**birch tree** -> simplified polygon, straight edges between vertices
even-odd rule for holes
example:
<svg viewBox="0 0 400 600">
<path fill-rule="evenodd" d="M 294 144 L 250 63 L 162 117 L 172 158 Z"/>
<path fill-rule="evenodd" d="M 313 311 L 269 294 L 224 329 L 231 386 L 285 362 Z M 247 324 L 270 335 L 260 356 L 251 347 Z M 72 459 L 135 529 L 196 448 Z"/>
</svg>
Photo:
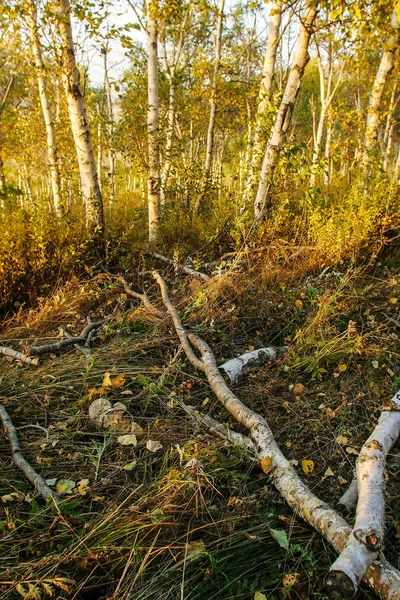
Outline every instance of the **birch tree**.
<svg viewBox="0 0 400 600">
<path fill-rule="evenodd" d="M 113 106 L 108 68 L 107 57 L 109 51 L 108 44 L 102 47 L 101 52 L 103 57 L 104 73 L 104 87 L 106 102 L 108 133 L 108 170 L 110 190 L 110 208 L 113 210 L 116 199 L 115 171 L 116 165 L 116 155 L 114 147 L 114 119 Z M 101 157 L 101 150 L 98 151 Z M 99 174 L 99 183 L 100 181 L 100 172 Z"/>
<path fill-rule="evenodd" d="M 309 60 L 308 50 L 314 21 L 318 10 L 319 0 L 307 3 L 302 20 L 293 62 L 280 107 L 278 111 L 262 164 L 257 193 L 254 205 L 254 218 L 256 222 L 265 217 L 270 203 L 270 194 L 272 182 L 281 149 L 291 122 L 293 111 L 300 87 L 305 68 Z"/>
<path fill-rule="evenodd" d="M 321 108 L 318 122 L 318 126 L 316 126 L 314 114 L 313 140 L 314 144 L 313 149 L 310 182 L 310 188 L 313 188 L 315 185 L 319 159 L 321 154 L 322 142 L 325 124 L 332 101 L 341 82 L 344 66 L 342 66 L 335 84 L 333 84 L 334 71 L 333 52 L 333 45 L 330 41 L 328 48 L 328 60 L 326 74 L 322 61 L 319 43 L 316 41 L 317 58 L 317 62 L 319 74 L 320 90 L 320 100 Z M 328 138 L 326 147 L 329 157 L 330 147 L 331 127 Z"/>
<path fill-rule="evenodd" d="M 104 231 L 104 219 L 102 195 L 100 189 L 90 130 L 87 119 L 84 99 L 81 89 L 80 73 L 76 62 L 70 15 L 71 9 L 69 0 L 54 0 L 57 11 L 57 27 L 61 42 L 60 54 L 62 78 L 67 101 L 68 111 L 78 162 L 80 178 L 85 205 L 86 223 L 89 231 L 98 235 Z"/>
<path fill-rule="evenodd" d="M 56 214 L 60 216 L 62 211 L 61 179 L 59 165 L 58 151 L 55 128 L 55 124 L 52 110 L 48 95 L 46 76 L 46 72 L 39 35 L 39 30 L 37 22 L 37 10 L 35 5 L 32 1 L 29 11 L 32 49 L 35 65 L 38 83 L 39 95 L 46 129 L 47 147 L 47 151 L 50 170 L 50 175 L 53 199 L 53 204 Z"/>
<path fill-rule="evenodd" d="M 148 162 L 149 166 L 148 181 L 148 206 L 149 228 L 149 241 L 156 241 L 160 222 L 160 166 L 159 143 L 159 107 L 158 84 L 158 25 L 157 20 L 158 4 L 158 0 L 147 0 L 147 46 L 148 68 L 148 112 L 147 116 L 148 138 Z"/>
<path fill-rule="evenodd" d="M 250 171 L 247 178 L 245 186 L 245 199 L 250 199 L 254 193 L 257 181 L 256 180 L 262 158 L 262 152 L 269 107 L 272 95 L 276 56 L 280 38 L 279 34 L 281 25 L 283 2 L 282 0 L 275 0 L 272 4 L 270 12 L 269 29 L 259 94 L 257 113 L 253 145 L 251 155 Z"/>
<path fill-rule="evenodd" d="M 364 150 L 362 158 L 362 163 L 365 171 L 367 173 L 371 157 L 371 154 L 378 136 L 378 128 L 382 101 L 389 74 L 393 68 L 395 61 L 395 55 L 399 46 L 399 22 L 397 16 L 396 7 L 392 15 L 391 22 L 392 34 L 386 42 L 377 73 L 374 80 L 369 99 L 364 146 Z"/>
<path fill-rule="evenodd" d="M 218 9 L 216 30 L 214 47 L 215 51 L 214 68 L 211 83 L 210 112 L 208 126 L 205 159 L 203 173 L 203 179 L 201 192 L 195 204 L 193 217 L 198 215 L 201 204 L 204 198 L 209 181 L 213 158 L 214 141 L 215 133 L 215 126 L 217 107 L 217 84 L 221 61 L 221 48 L 224 14 L 225 0 L 220 0 Z"/>
</svg>

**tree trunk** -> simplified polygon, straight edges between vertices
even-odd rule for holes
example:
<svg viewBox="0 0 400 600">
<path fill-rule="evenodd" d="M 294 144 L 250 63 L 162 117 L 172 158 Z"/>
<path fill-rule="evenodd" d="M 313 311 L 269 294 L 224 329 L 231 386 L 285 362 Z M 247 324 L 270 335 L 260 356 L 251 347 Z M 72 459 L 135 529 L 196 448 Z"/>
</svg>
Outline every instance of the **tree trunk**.
<svg viewBox="0 0 400 600">
<path fill-rule="evenodd" d="M 266 216 L 269 206 L 271 185 L 281 149 L 290 125 L 293 111 L 300 87 L 303 74 L 309 59 L 308 51 L 309 43 L 312 33 L 312 28 L 317 12 L 319 1 L 309 2 L 305 10 L 305 15 L 300 27 L 300 31 L 293 62 L 283 97 L 266 150 L 260 175 L 258 189 L 254 205 L 254 217 L 256 222 Z"/>
<path fill-rule="evenodd" d="M 113 210 L 115 204 L 116 198 L 115 172 L 116 162 L 116 156 L 114 148 L 114 121 L 113 106 L 111 92 L 111 87 L 108 73 L 107 56 L 108 48 L 104 47 L 102 50 L 103 54 L 104 68 L 104 85 L 106 96 L 107 115 L 108 127 L 108 155 L 109 169 L 108 173 L 109 177 L 110 193 L 110 209 Z"/>
<path fill-rule="evenodd" d="M 217 83 L 221 60 L 221 46 L 224 12 L 225 0 L 220 0 L 218 12 L 215 42 L 215 60 L 211 86 L 210 111 L 207 135 L 206 150 L 203 172 L 203 178 L 201 191 L 199 196 L 196 201 L 193 215 L 195 218 L 198 214 L 206 192 L 210 177 L 213 156 L 215 129 L 216 114 L 217 108 Z"/>
<path fill-rule="evenodd" d="M 253 196 L 257 183 L 256 179 L 261 165 L 263 145 L 264 140 L 266 136 L 266 128 L 268 124 L 268 110 L 272 95 L 272 89 L 276 58 L 277 51 L 280 37 L 279 33 L 281 24 L 283 0 L 275 0 L 272 5 L 270 12 L 269 31 L 258 100 L 258 104 L 253 146 L 251 154 L 251 161 L 250 168 L 245 185 L 245 200 L 250 200 Z"/>
<path fill-rule="evenodd" d="M 362 162 L 365 174 L 367 174 L 371 158 L 371 154 L 377 140 L 380 111 L 383 96 L 389 74 L 393 68 L 395 59 L 395 54 L 399 44 L 399 25 L 396 10 L 392 13 L 391 26 L 394 31 L 393 35 L 387 40 L 377 73 L 373 84 L 369 100 L 364 147 Z"/>
<path fill-rule="evenodd" d="M 147 118 L 148 132 L 148 161 L 149 165 L 148 184 L 148 204 L 149 226 L 149 241 L 156 241 L 160 222 L 160 168 L 159 145 L 159 109 L 158 86 L 158 29 L 157 20 L 158 0 L 147 0 L 147 39 L 148 61 L 148 114 Z"/>
<path fill-rule="evenodd" d="M 50 175 L 53 199 L 54 210 L 59 217 L 62 212 L 61 180 L 59 166 L 58 152 L 53 114 L 47 93 L 47 83 L 45 77 L 45 69 L 39 37 L 39 32 L 37 22 L 37 10 L 33 3 L 30 10 L 30 26 L 32 42 L 32 47 L 38 81 L 39 95 L 46 129 L 48 158 L 50 167 Z"/>
<path fill-rule="evenodd" d="M 399 99 L 397 95 L 398 82 L 395 82 L 390 101 L 386 122 L 383 144 L 383 148 L 384 154 L 382 166 L 385 171 L 388 171 L 390 166 L 391 162 L 390 156 L 392 147 L 393 139 L 393 132 L 394 126 L 393 119 L 394 115 Z"/>
<path fill-rule="evenodd" d="M 161 180 L 162 181 L 161 188 L 161 204 L 165 204 L 165 189 L 167 184 L 172 163 L 172 157 L 173 141 L 174 137 L 176 116 L 175 111 L 175 78 L 173 74 L 170 78 L 169 100 L 168 115 L 168 125 L 165 149 L 165 159 L 162 171 Z"/>
<path fill-rule="evenodd" d="M 90 232 L 102 237 L 104 230 L 104 218 L 102 197 L 99 184 L 90 130 L 87 120 L 84 100 L 80 84 L 80 76 L 75 57 L 70 15 L 70 0 L 56 0 L 56 6 L 58 10 L 57 23 L 62 45 L 61 50 L 62 77 L 66 95 L 69 117 L 73 134 L 79 167 L 80 177 L 85 204 L 87 226 Z"/>
<path fill-rule="evenodd" d="M 325 146 L 325 159 L 324 182 L 325 186 L 329 185 L 331 181 L 332 172 L 331 157 L 331 150 L 332 132 L 333 128 L 331 111 L 330 110 L 327 119 L 327 130 Z"/>
</svg>

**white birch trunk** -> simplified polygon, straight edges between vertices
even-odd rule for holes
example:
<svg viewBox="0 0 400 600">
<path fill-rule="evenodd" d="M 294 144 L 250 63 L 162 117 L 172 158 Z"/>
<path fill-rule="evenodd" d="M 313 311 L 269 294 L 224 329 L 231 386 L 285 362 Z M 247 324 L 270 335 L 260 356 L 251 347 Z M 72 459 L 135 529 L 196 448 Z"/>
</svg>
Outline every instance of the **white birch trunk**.
<svg viewBox="0 0 400 600">
<path fill-rule="evenodd" d="M 97 236 L 101 236 L 104 230 L 104 220 L 102 196 L 100 190 L 90 130 L 87 120 L 84 99 L 81 91 L 79 70 L 76 63 L 70 15 L 70 0 L 55 0 L 58 12 L 57 24 L 62 46 L 61 50 L 62 72 L 62 78 L 66 95 L 69 117 L 75 144 L 79 168 L 81 185 L 85 203 L 86 223 L 89 231 Z"/>
<path fill-rule="evenodd" d="M 268 109 L 271 101 L 274 72 L 275 70 L 276 57 L 280 36 L 279 32 L 281 24 L 283 0 L 275 0 L 272 5 L 270 12 L 269 29 L 265 56 L 258 100 L 258 104 L 253 145 L 252 147 L 250 169 L 245 184 L 245 200 L 250 200 L 253 196 L 257 183 L 257 175 L 261 165 L 263 146 L 263 142 L 266 136 L 266 129 L 268 122 Z"/>
<path fill-rule="evenodd" d="M 328 186 L 330 184 L 332 175 L 331 154 L 332 130 L 333 130 L 332 121 L 332 115 L 330 110 L 329 112 L 327 122 L 327 130 L 325 146 L 325 159 L 324 182 L 325 186 Z"/>
<path fill-rule="evenodd" d="M 348 595 L 353 595 L 364 575 L 377 556 L 377 552 L 383 546 L 385 525 L 385 500 L 384 496 L 386 459 L 388 453 L 400 434 L 400 392 L 397 392 L 391 401 L 391 410 L 383 411 L 373 432 L 364 445 L 360 453 L 356 466 L 358 498 L 355 524 L 347 546 L 332 566 L 327 580 L 331 589 L 348 591 Z M 355 559 L 363 554 L 363 562 Z M 354 491 L 354 483 L 348 489 Z M 400 597 L 400 588 L 396 597 Z M 343 504 L 343 498 L 339 501 Z"/>
<path fill-rule="evenodd" d="M 200 194 L 195 203 L 193 217 L 197 216 L 204 198 L 209 180 L 213 157 L 215 130 L 215 126 L 217 106 L 217 87 L 218 75 L 220 70 L 221 56 L 221 47 L 225 1 L 226 0 L 220 0 L 219 5 L 215 41 L 215 58 L 213 74 L 211 84 L 210 111 L 206 147 L 205 159 L 203 171 L 203 175 L 202 188 Z"/>
<path fill-rule="evenodd" d="M 399 25 L 397 17 L 396 10 L 393 11 L 391 22 L 391 26 L 395 33 L 386 42 L 385 47 L 372 88 L 369 100 L 364 147 L 362 159 L 364 170 L 368 171 L 369 164 L 371 159 L 371 153 L 375 145 L 377 138 L 381 104 L 389 73 L 393 68 L 395 60 L 395 55 L 399 42 Z"/>
<path fill-rule="evenodd" d="M 158 29 L 157 20 L 158 0 L 147 0 L 147 40 L 148 62 L 148 113 L 147 117 L 148 135 L 148 162 L 149 166 L 148 181 L 148 205 L 149 227 L 149 241 L 154 242 L 157 238 L 160 221 L 160 167 L 159 144 L 159 108 L 158 85 Z"/>
<path fill-rule="evenodd" d="M 267 347 L 249 352 L 228 361 L 219 366 L 219 369 L 223 371 L 228 376 L 231 383 L 236 382 L 243 373 L 255 368 L 262 366 L 269 362 L 276 360 L 278 356 L 287 350 L 287 347 L 276 348 L 272 347 Z"/>
<path fill-rule="evenodd" d="M 169 299 L 168 292 L 164 281 L 158 273 L 153 274 L 160 287 L 164 303 L 173 320 L 176 331 L 188 359 L 194 367 L 204 372 L 213 391 L 221 403 L 239 423 L 248 429 L 264 472 L 271 477 L 275 486 L 293 510 L 302 518 L 316 529 L 338 552 L 342 552 L 349 539 L 351 528 L 341 516 L 313 494 L 284 456 L 276 443 L 271 430 L 265 419 L 242 403 L 226 384 L 216 364 L 214 355 L 208 345 L 196 335 L 187 333 L 177 311 Z M 400 600 L 400 573 L 383 559 L 375 561 L 369 568 L 364 577 L 365 582 L 384 600 Z M 372 552 L 360 543 L 353 560 L 358 564 L 363 565 Z M 201 354 L 201 360 L 196 356 L 193 347 Z"/>
<path fill-rule="evenodd" d="M 110 209 L 113 211 L 116 199 L 115 169 L 116 167 L 116 155 L 114 147 L 114 116 L 110 81 L 108 72 L 107 57 L 108 47 L 104 47 L 103 50 L 104 76 L 104 85 L 106 96 L 107 115 L 108 125 L 108 143 L 109 147 L 108 152 L 108 170 L 110 190 Z"/>
<path fill-rule="evenodd" d="M 292 67 L 288 79 L 283 97 L 266 150 L 259 179 L 258 189 L 254 205 L 254 217 L 256 222 L 266 216 L 269 206 L 271 185 L 281 149 L 290 125 L 293 111 L 300 87 L 304 71 L 309 59 L 308 50 L 310 40 L 312 33 L 312 27 L 317 14 L 319 0 L 307 4 L 303 21 L 302 21 Z"/>
<path fill-rule="evenodd" d="M 390 156 L 392 147 L 393 139 L 393 132 L 394 126 L 393 119 L 394 115 L 399 99 L 396 95 L 397 95 L 398 82 L 395 82 L 390 101 L 387 117 L 383 143 L 384 155 L 382 165 L 384 170 L 388 172 L 391 162 Z"/>
<path fill-rule="evenodd" d="M 50 168 L 50 175 L 53 199 L 54 212 L 61 217 L 62 209 L 61 179 L 60 175 L 58 153 L 55 129 L 55 125 L 52 111 L 47 92 L 47 86 L 44 63 L 42 53 L 37 22 L 37 10 L 33 3 L 30 9 L 30 25 L 32 48 L 34 58 L 38 82 L 39 94 L 46 130 L 48 159 Z"/>
</svg>

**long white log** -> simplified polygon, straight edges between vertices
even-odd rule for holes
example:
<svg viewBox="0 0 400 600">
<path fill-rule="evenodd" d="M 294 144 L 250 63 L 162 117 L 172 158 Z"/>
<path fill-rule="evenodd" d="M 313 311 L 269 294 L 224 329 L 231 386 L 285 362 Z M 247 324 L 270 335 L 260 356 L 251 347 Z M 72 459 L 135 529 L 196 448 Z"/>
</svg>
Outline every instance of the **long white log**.
<svg viewBox="0 0 400 600">
<path fill-rule="evenodd" d="M 228 361 L 219 366 L 219 369 L 223 371 L 229 377 L 231 384 L 237 381 L 241 374 L 256 367 L 263 366 L 268 362 L 276 360 L 278 356 L 287 350 L 287 347 L 267 347 L 249 352 Z"/>
<path fill-rule="evenodd" d="M 314 495 L 304 483 L 277 446 L 271 430 L 265 419 L 242 403 L 226 384 L 217 366 L 213 353 L 207 344 L 196 335 L 187 333 L 175 308 L 169 298 L 166 284 L 158 273 L 153 274 L 160 287 L 164 303 L 173 320 L 179 338 L 189 360 L 195 368 L 202 370 L 206 375 L 210 386 L 222 404 L 235 419 L 249 430 L 251 439 L 254 443 L 264 471 L 272 477 L 275 486 L 295 512 L 318 531 L 339 553 L 346 547 L 352 528 L 338 513 Z M 383 559 L 372 564 L 364 576 L 364 580 L 383 600 L 400 600 L 400 573 Z M 361 565 L 372 552 L 360 543 L 357 547 L 357 555 L 354 559 Z M 201 353 L 201 359 L 196 357 L 192 347 Z"/>
<path fill-rule="evenodd" d="M 39 359 L 36 357 L 32 358 L 20 352 L 10 348 L 4 346 L 0 346 L 0 354 L 12 359 L 36 366 L 38 365 Z"/>
</svg>

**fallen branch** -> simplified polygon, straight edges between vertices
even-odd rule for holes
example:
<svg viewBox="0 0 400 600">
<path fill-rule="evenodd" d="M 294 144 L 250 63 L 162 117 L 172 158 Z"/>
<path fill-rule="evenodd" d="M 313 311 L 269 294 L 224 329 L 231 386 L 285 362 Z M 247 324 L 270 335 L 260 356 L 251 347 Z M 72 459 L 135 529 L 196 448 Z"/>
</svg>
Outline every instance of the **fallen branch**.
<svg viewBox="0 0 400 600">
<path fill-rule="evenodd" d="M 159 284 L 164 302 L 174 322 L 175 327 L 188 359 L 194 367 L 204 372 L 212 389 L 222 404 L 238 422 L 249 430 L 251 439 L 256 446 L 257 454 L 264 472 L 270 475 L 275 486 L 291 507 L 302 518 L 316 529 L 338 552 L 342 552 L 348 542 L 352 529 L 341 516 L 313 494 L 304 483 L 280 450 L 265 419 L 242 403 L 226 384 L 217 366 L 213 353 L 207 344 L 196 335 L 187 333 L 176 310 L 169 299 L 165 282 L 157 272 L 153 274 Z M 364 577 L 365 582 L 383 599 L 388 600 L 400 599 L 400 573 L 383 559 L 372 563 Z M 360 544 L 357 548 L 356 559 L 361 566 L 369 559 L 372 551 Z M 196 357 L 193 347 L 201 353 L 201 359 Z"/>
<path fill-rule="evenodd" d="M 19 442 L 16 430 L 4 406 L 0 403 L 0 418 L 3 424 L 5 434 L 9 440 L 11 448 L 13 461 L 18 468 L 33 485 L 37 491 L 46 501 L 56 496 L 55 494 L 48 486 L 44 480 L 33 468 L 26 460 L 23 455 Z"/>
<path fill-rule="evenodd" d="M 184 266 L 177 264 L 171 259 L 162 255 L 156 253 L 150 252 L 144 252 L 145 255 L 155 259 L 163 262 L 185 273 L 201 279 L 205 281 L 210 280 L 210 276 L 204 273 L 197 271 L 188 265 Z"/>
<path fill-rule="evenodd" d="M 340 498 L 337 504 L 338 509 L 344 511 L 349 514 L 353 511 L 357 504 L 358 496 L 358 492 L 357 479 L 358 478 L 354 477 L 351 482 L 348 488 Z"/>
<path fill-rule="evenodd" d="M 85 345 L 91 334 L 102 327 L 103 321 L 95 323 L 88 323 L 81 332 L 79 336 L 74 337 L 72 336 L 54 343 L 40 346 L 32 346 L 25 349 L 24 351 L 27 356 L 37 356 L 39 355 L 56 353 L 66 347 L 73 345 Z"/>
<path fill-rule="evenodd" d="M 400 433 L 400 391 L 395 394 L 391 401 L 389 410 L 383 411 L 373 432 L 364 445 L 361 451 L 356 465 L 358 498 L 355 524 L 349 542 L 344 550 L 332 566 L 328 575 L 327 581 L 331 589 L 338 590 L 348 589 L 356 591 L 359 583 L 370 565 L 376 558 L 377 552 L 382 546 L 384 541 L 385 519 L 385 479 L 386 457 Z M 361 564 L 355 561 L 354 557 L 361 553 L 361 548 L 367 549 L 370 553 L 365 555 L 365 562 Z M 347 493 L 354 494 L 354 484 L 352 483 Z M 349 493 L 351 486 L 353 490 Z"/>
<path fill-rule="evenodd" d="M 287 347 L 280 347 L 276 348 L 270 347 L 267 347 L 249 352 L 228 361 L 219 366 L 219 369 L 223 371 L 229 378 L 231 383 L 235 383 L 241 375 L 242 373 L 264 365 L 268 362 L 276 360 L 279 355 L 287 351 Z"/>
<path fill-rule="evenodd" d="M 84 345 L 76 343 L 74 345 L 84 356 L 87 361 L 92 360 L 92 356 L 89 348 L 86 348 L 85 345 Z M 74 337 L 68 330 L 64 328 L 60 328 L 61 333 L 68 339 L 74 339 Z"/>
<path fill-rule="evenodd" d="M 166 315 L 152 304 L 146 292 L 140 293 L 134 291 L 129 285 L 125 278 L 121 275 L 110 275 L 110 276 L 118 281 L 123 285 L 125 293 L 131 297 L 135 298 L 141 301 L 145 307 L 155 314 L 161 318 L 162 318 Z"/>
<path fill-rule="evenodd" d="M 12 359 L 36 366 L 40 363 L 38 358 L 31 358 L 25 354 L 4 346 L 0 346 L 0 354 L 1 354 Z"/>
</svg>

